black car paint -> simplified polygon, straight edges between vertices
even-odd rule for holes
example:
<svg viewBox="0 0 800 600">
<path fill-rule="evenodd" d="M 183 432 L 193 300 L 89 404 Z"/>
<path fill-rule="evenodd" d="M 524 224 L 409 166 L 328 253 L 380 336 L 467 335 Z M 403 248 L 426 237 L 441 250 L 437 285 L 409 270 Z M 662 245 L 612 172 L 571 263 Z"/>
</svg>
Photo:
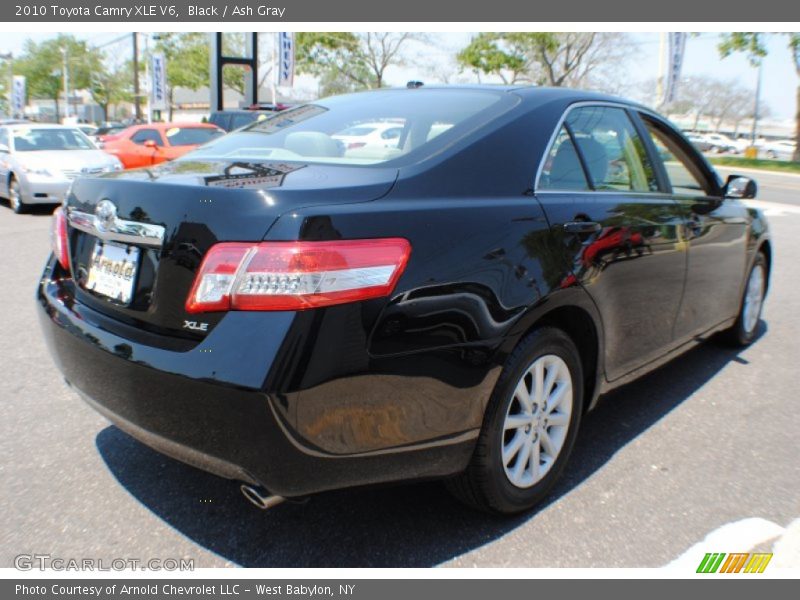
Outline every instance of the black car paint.
<svg viewBox="0 0 800 600">
<path fill-rule="evenodd" d="M 703 197 L 690 206 L 674 200 L 666 189 L 658 194 L 554 194 L 534 190 L 537 170 L 562 115 L 575 102 L 609 102 L 607 97 L 567 90 L 509 89 L 502 92 L 515 97 L 496 117 L 453 142 L 443 137 L 425 157 L 362 168 L 296 164 L 260 165 L 284 172 L 271 184 L 232 180 L 232 164 L 186 160 L 144 170 L 76 182 L 68 206 L 89 210 L 101 197 L 113 200 L 122 218 L 172 224 L 160 256 L 150 256 L 152 269 L 141 273 L 133 305 L 118 307 L 76 286 L 51 257 L 38 289 L 39 312 L 48 344 L 66 379 L 100 411 L 138 438 L 172 456 L 227 477 L 258 483 L 279 496 L 300 496 L 332 488 L 455 474 L 467 467 L 491 392 L 510 351 L 535 324 L 554 321 L 582 338 L 589 408 L 600 394 L 660 364 L 707 334 L 733 323 L 748 267 L 769 238 L 763 217 L 736 200 Z M 200 314 L 190 317 L 210 324 L 207 335 L 182 329 L 184 300 L 203 255 L 217 241 L 358 239 L 401 236 L 411 241 L 412 255 L 392 297 L 301 312 Z M 671 210 L 670 239 L 631 222 L 648 251 L 637 252 L 629 243 L 589 266 L 580 262 L 589 238 L 565 233 L 562 225 L 580 213 L 600 223 L 631 208 Z M 87 240 L 72 230 L 70 245 L 77 271 L 87 261 Z M 229 181 L 236 190 L 209 184 Z M 424 89 L 392 93 L 427 93 Z"/>
</svg>

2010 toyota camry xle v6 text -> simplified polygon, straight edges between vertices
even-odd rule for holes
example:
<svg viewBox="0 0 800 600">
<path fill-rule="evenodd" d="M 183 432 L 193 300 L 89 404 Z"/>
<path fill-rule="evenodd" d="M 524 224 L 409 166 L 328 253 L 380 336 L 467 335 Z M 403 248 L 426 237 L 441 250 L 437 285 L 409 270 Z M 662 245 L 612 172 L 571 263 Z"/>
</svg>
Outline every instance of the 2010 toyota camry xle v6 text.
<svg viewBox="0 0 800 600">
<path fill-rule="evenodd" d="M 622 100 L 569 89 L 480 87 L 392 89 L 335 97 L 286 110 L 207 144 L 176 161 L 144 169 L 77 179 L 53 221 L 53 252 L 38 285 L 39 314 L 51 352 L 69 384 L 120 428 L 163 453 L 240 483 L 248 498 L 262 507 L 329 489 L 437 477 L 470 505 L 507 514 L 525 510 L 544 497 L 565 467 L 583 416 L 601 394 L 653 368 L 710 335 L 722 331 L 734 343 L 749 344 L 757 334 L 773 255 L 762 214 L 742 201 L 755 195 L 755 182 L 734 175 L 725 184 L 685 138 L 657 113 Z M 352 144 L 341 133 L 365 124 L 392 123 L 392 138 Z"/>
</svg>

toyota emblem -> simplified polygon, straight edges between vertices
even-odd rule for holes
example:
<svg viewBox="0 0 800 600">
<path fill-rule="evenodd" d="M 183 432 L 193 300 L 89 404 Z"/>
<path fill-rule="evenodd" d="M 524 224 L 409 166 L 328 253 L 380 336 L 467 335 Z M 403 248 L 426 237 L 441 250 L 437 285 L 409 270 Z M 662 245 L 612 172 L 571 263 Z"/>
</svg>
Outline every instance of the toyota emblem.
<svg viewBox="0 0 800 600">
<path fill-rule="evenodd" d="M 95 209 L 95 225 L 98 231 L 108 231 L 113 229 L 117 214 L 117 210 L 114 204 L 110 200 L 104 199 L 98 203 Z"/>
</svg>

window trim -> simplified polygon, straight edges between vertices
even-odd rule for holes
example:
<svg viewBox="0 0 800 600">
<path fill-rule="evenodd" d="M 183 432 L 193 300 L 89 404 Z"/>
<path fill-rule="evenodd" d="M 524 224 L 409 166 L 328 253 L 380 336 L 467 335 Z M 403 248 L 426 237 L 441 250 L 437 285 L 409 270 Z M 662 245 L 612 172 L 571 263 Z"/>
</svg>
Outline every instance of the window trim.
<svg viewBox="0 0 800 600">
<path fill-rule="evenodd" d="M 653 165 L 660 190 L 655 191 L 649 190 L 644 191 L 624 190 L 600 190 L 594 189 L 594 183 L 584 170 L 584 174 L 590 186 L 589 190 L 584 191 L 560 190 L 543 189 L 539 187 L 546 161 L 553 148 L 559 132 L 566 123 L 567 118 L 572 111 L 580 108 L 595 107 L 617 108 L 623 110 L 626 114 L 637 134 L 641 137 L 641 132 L 637 123 L 639 115 L 632 115 L 630 111 L 636 111 L 651 115 L 646 109 L 620 102 L 600 100 L 585 100 L 572 103 L 565 109 L 554 127 L 544 153 L 540 159 L 534 181 L 533 190 L 534 194 L 544 193 L 551 194 L 604 194 L 627 195 L 672 196 L 667 191 L 661 176 L 660 169 L 653 161 L 648 144 L 652 144 L 652 140 L 644 140 L 645 146 L 649 159 Z M 579 156 L 583 167 L 586 168 L 582 154 L 578 148 Z M 656 113 L 652 113 L 657 119 L 662 120 Z M 571 127 L 569 135 L 572 139 Z"/>
<path fill-rule="evenodd" d="M 659 169 L 663 174 L 668 192 L 673 197 L 677 195 L 684 197 L 689 197 L 689 195 L 675 193 L 668 175 L 663 161 L 655 149 L 655 143 L 651 138 L 645 119 L 650 119 L 656 127 L 666 132 L 671 137 L 677 138 L 678 145 L 685 154 L 699 166 L 701 173 L 706 180 L 711 183 L 712 193 L 708 193 L 704 190 L 697 194 L 696 198 L 706 198 L 718 200 L 724 196 L 719 178 L 715 170 L 709 165 L 704 157 L 684 135 L 669 123 L 661 116 L 654 112 L 640 109 L 634 109 L 640 114 L 636 115 L 647 133 L 649 145 L 652 145 L 651 151 L 656 156 Z"/>
</svg>

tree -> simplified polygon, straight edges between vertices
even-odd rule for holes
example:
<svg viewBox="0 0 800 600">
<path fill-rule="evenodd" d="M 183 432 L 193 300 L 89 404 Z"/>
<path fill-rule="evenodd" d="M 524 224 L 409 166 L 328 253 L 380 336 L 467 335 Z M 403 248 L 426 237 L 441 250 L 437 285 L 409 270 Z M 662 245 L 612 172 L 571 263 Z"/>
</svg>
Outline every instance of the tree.
<svg viewBox="0 0 800 600">
<path fill-rule="evenodd" d="M 70 35 L 60 34 L 55 38 L 38 43 L 31 40 L 26 42 L 22 56 L 14 62 L 14 73 L 25 76 L 29 96 L 33 97 L 54 99 L 56 120 L 60 120 L 59 97 L 63 89 L 63 66 L 66 59 L 71 89 L 85 89 L 90 86 L 92 74 L 98 71 L 102 65 L 102 56 L 98 50 L 90 48 L 85 41 L 80 41 Z"/>
<path fill-rule="evenodd" d="M 311 74 L 331 83 L 338 78 L 346 82 L 345 87 L 356 89 L 371 89 L 384 87 L 386 71 L 389 67 L 401 65 L 405 62 L 401 51 L 412 41 L 425 41 L 424 35 L 405 32 L 366 32 L 362 33 L 340 32 L 305 32 L 296 34 L 297 58 L 298 72 Z"/>
<path fill-rule="evenodd" d="M 737 52 L 744 52 L 754 66 L 759 65 L 762 59 L 767 56 L 766 39 L 767 34 L 754 32 L 736 32 L 724 35 L 719 47 L 719 51 L 723 58 Z M 795 148 L 792 160 L 800 163 L 800 32 L 780 34 L 787 36 L 789 49 L 792 56 L 798 79 L 796 93 L 795 138 Z"/>
<path fill-rule="evenodd" d="M 626 34 L 586 32 L 551 33 L 547 32 L 508 32 L 504 33 L 482 33 L 473 38 L 469 45 L 458 53 L 457 59 L 461 65 L 476 72 L 499 77 L 506 85 L 525 82 L 558 87 L 584 87 L 607 88 L 613 83 L 613 71 L 619 72 L 621 64 L 627 59 L 631 45 Z"/>
<path fill-rule="evenodd" d="M 109 108 L 125 101 L 133 100 L 132 81 L 132 65 L 130 61 L 125 61 L 121 64 L 108 64 L 111 58 L 106 56 L 106 60 L 92 76 L 89 91 L 94 101 L 103 110 L 103 119 L 109 121 Z"/>
<path fill-rule="evenodd" d="M 259 70 L 257 86 L 260 89 L 272 74 L 273 68 L 271 58 L 275 34 L 266 34 L 272 36 L 272 40 L 265 44 L 259 39 L 258 49 L 259 59 Z M 247 68 L 231 66 L 223 69 L 223 85 L 241 95 L 245 95 L 246 87 L 246 76 L 249 72 Z M 245 34 L 233 33 L 227 33 L 224 38 L 226 56 L 245 56 Z"/>
<path fill-rule="evenodd" d="M 163 53 L 166 63 L 167 96 L 168 106 L 168 119 L 172 121 L 174 105 L 174 90 L 179 87 L 195 91 L 210 85 L 209 64 L 209 47 L 207 34 L 199 32 L 189 32 L 187 33 L 161 33 L 155 45 L 155 52 Z"/>
<path fill-rule="evenodd" d="M 532 68 L 531 50 L 540 38 L 547 40 L 552 39 L 552 34 L 546 33 L 479 33 L 468 45 L 457 54 L 457 60 L 462 66 L 471 69 L 479 78 L 481 74 L 498 76 L 505 85 L 531 81 L 529 72 Z"/>
<path fill-rule="evenodd" d="M 5 59 L 0 59 L 0 114 L 11 114 L 11 108 L 9 105 L 9 86 L 10 84 L 8 72 L 9 73 L 8 61 Z"/>
</svg>

